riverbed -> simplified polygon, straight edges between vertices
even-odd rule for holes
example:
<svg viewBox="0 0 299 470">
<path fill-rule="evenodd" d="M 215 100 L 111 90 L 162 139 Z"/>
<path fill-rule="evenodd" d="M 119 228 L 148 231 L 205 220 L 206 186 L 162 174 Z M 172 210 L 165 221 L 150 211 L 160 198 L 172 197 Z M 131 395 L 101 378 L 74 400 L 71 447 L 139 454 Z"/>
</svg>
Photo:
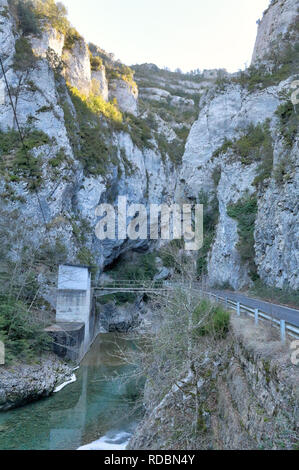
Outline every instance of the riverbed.
<svg viewBox="0 0 299 470">
<path fill-rule="evenodd" d="M 0 413 L 0 450 L 72 450 L 76 449 L 121 450 L 125 448 L 141 417 L 141 411 L 137 404 L 138 399 L 142 386 L 134 377 L 134 367 L 123 362 L 119 356 L 119 349 L 125 350 L 134 348 L 134 344 L 126 339 L 124 335 L 110 334 L 100 334 L 83 360 L 79 369 L 74 372 L 77 380 L 50 397 L 17 409 L 6 412 Z"/>
</svg>

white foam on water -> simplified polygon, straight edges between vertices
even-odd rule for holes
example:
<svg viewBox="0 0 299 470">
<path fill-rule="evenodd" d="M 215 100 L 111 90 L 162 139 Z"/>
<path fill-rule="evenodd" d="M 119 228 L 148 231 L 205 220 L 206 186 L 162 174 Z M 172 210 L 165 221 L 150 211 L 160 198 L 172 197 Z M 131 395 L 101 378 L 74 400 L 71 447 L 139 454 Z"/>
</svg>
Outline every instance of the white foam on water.
<svg viewBox="0 0 299 470">
<path fill-rule="evenodd" d="M 75 382 L 77 379 L 75 374 L 73 374 L 71 378 L 67 381 L 60 385 L 55 388 L 53 393 L 56 393 L 60 391 L 65 387 L 70 384 Z"/>
<path fill-rule="evenodd" d="M 78 448 L 77 450 L 125 450 L 127 446 L 132 435 L 126 432 L 120 432 L 111 437 L 110 433 L 91 443 Z"/>
</svg>

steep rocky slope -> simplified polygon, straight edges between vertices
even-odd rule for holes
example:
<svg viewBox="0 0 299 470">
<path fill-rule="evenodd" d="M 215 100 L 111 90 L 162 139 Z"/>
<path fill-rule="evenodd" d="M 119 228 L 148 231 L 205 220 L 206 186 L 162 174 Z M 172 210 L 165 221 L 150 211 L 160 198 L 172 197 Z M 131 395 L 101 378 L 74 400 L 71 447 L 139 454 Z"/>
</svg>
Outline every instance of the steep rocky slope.
<svg viewBox="0 0 299 470">
<path fill-rule="evenodd" d="M 0 107 L 1 151 L 0 207 L 3 219 L 12 212 L 24 229 L 24 236 L 40 247 L 46 241 L 55 251 L 58 243 L 63 253 L 63 261 L 93 264 L 101 270 L 116 260 L 120 254 L 135 249 L 146 250 L 150 243 L 142 240 L 107 240 L 100 243 L 94 232 L 97 221 L 94 208 L 101 202 L 117 203 L 118 195 L 126 195 L 129 203 L 155 203 L 190 200 L 208 203 L 214 212 L 214 227 L 209 227 L 206 244 L 200 254 L 199 274 L 207 275 L 212 284 L 228 283 L 235 288 L 246 286 L 259 276 L 266 284 L 281 287 L 298 288 L 298 141 L 298 116 L 290 99 L 291 85 L 298 76 L 297 17 L 296 2 L 280 0 L 271 4 L 260 25 L 253 61 L 254 65 L 263 57 L 263 68 L 251 67 L 248 71 L 230 76 L 222 71 L 193 76 L 164 71 L 151 64 L 136 66 L 132 70 L 117 61 L 99 47 L 86 42 L 68 22 L 63 13 L 53 17 L 40 12 L 38 31 L 22 22 L 14 1 L 0 0 L 1 27 L 0 32 L 0 51 L 20 127 L 25 137 L 26 156 L 17 141 L 16 122 L 7 89 Z M 270 42 L 279 38 L 283 33 L 285 45 L 276 61 L 271 56 Z M 244 229 L 240 215 L 240 207 L 246 208 L 251 223 Z"/>
<path fill-rule="evenodd" d="M 215 226 L 214 240 L 210 247 L 207 270 L 209 281 L 214 284 L 229 284 L 236 289 L 243 287 L 259 276 L 266 284 L 282 288 L 298 289 L 298 187 L 298 111 L 290 96 L 298 78 L 299 55 L 298 42 L 298 12 L 294 2 L 277 1 L 272 3 L 261 21 L 255 49 L 254 63 L 247 71 L 225 79 L 217 88 L 207 92 L 201 100 L 199 117 L 193 126 L 187 141 L 176 197 L 201 200 L 203 191 L 211 201 L 216 198 L 219 211 L 219 219 Z M 242 220 L 242 208 L 245 215 L 249 200 L 254 203 L 247 215 L 252 218 L 251 227 Z M 274 39 L 280 38 L 284 31 L 284 46 L 278 53 Z M 256 67 L 257 57 L 263 58 L 263 64 Z M 265 30 L 271 28 L 271 35 L 264 39 Z"/>
<path fill-rule="evenodd" d="M 158 450 L 184 450 L 189 442 L 189 450 L 202 449 L 242 450 L 257 449 L 296 449 L 298 441 L 298 410 L 296 405 L 298 401 L 299 385 L 296 367 L 291 364 L 289 357 L 289 350 L 273 337 L 268 329 L 255 328 L 251 320 L 232 318 L 231 325 L 231 335 L 225 340 L 204 348 L 204 352 L 198 351 L 193 371 L 183 377 L 179 377 L 173 386 L 160 402 L 154 403 L 150 384 L 148 382 L 145 397 L 146 415 L 129 445 L 129 449 Z M 192 424 L 197 411 L 198 415 L 197 426 L 192 429 Z"/>
</svg>

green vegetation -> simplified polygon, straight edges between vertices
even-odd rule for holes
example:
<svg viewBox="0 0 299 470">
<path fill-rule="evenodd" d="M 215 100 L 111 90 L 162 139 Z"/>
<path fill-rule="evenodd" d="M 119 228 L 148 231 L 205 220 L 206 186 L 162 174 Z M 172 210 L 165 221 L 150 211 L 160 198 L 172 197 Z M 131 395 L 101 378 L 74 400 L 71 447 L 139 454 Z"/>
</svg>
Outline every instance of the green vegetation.
<svg viewBox="0 0 299 470">
<path fill-rule="evenodd" d="M 198 200 L 198 204 L 203 204 L 204 208 L 204 217 L 203 221 L 204 231 L 204 237 L 203 246 L 199 252 L 197 262 L 197 274 L 200 278 L 207 273 L 208 255 L 210 251 L 215 238 L 216 232 L 216 228 L 218 223 L 219 215 L 219 204 L 216 194 L 210 201 L 208 194 L 202 191 L 199 195 Z"/>
<path fill-rule="evenodd" d="M 154 145 L 151 141 L 153 137 L 149 126 L 146 120 L 137 117 L 131 114 L 126 113 L 124 123 L 123 130 L 129 133 L 131 137 L 133 142 L 138 148 L 142 150 L 147 149 L 154 149 Z"/>
<path fill-rule="evenodd" d="M 292 172 L 294 171 L 295 167 L 295 166 L 289 154 L 284 155 L 286 156 L 281 157 L 279 162 L 276 165 L 274 169 L 274 178 L 277 184 L 280 185 L 284 184 L 286 181 L 290 180 Z"/>
<path fill-rule="evenodd" d="M 9 5 L 12 12 L 19 28 L 20 28 L 25 36 L 32 34 L 38 36 L 40 35 L 41 31 L 39 22 L 39 18 L 36 11 L 34 2 L 29 0 L 9 0 Z"/>
<path fill-rule="evenodd" d="M 199 304 L 195 309 L 193 313 L 193 324 L 196 325 L 198 324 L 205 313 L 210 310 L 210 314 L 205 324 L 194 329 L 193 333 L 195 337 L 202 336 L 213 335 L 214 338 L 220 339 L 225 338 L 229 330 L 230 318 L 230 314 L 220 305 L 210 305 L 209 301 L 204 299 Z"/>
<path fill-rule="evenodd" d="M 103 61 L 100 57 L 96 56 L 93 56 L 91 52 L 90 54 L 90 58 L 91 66 L 92 71 L 97 71 L 102 69 L 103 65 Z"/>
<path fill-rule="evenodd" d="M 168 155 L 171 161 L 177 166 L 181 164 L 185 148 L 185 143 L 178 139 L 175 139 L 170 142 L 167 139 L 163 134 L 155 133 L 155 138 L 157 142 L 159 151 L 164 161 L 166 159 L 166 155 Z"/>
<path fill-rule="evenodd" d="M 75 28 L 69 28 L 67 31 L 65 38 L 64 47 L 64 49 L 71 50 L 72 50 L 75 44 L 83 38 L 81 36 Z"/>
<path fill-rule="evenodd" d="M 32 34 L 39 35 L 41 31 L 44 27 L 51 26 L 61 33 L 65 35 L 70 27 L 70 24 L 67 18 L 67 10 L 61 2 L 56 2 L 53 0 L 9 0 L 10 9 L 16 20 L 17 24 L 21 29 L 24 35 Z"/>
<path fill-rule="evenodd" d="M 77 258 L 80 263 L 80 264 L 90 266 L 92 275 L 96 275 L 97 271 L 98 271 L 98 267 L 95 262 L 94 259 L 93 255 L 89 249 L 85 247 L 82 247 L 77 254 Z"/>
<path fill-rule="evenodd" d="M 15 47 L 15 53 L 13 63 L 13 68 L 15 71 L 19 71 L 24 73 L 35 66 L 37 62 L 37 59 L 33 53 L 31 45 L 27 38 L 21 37 L 16 40 Z"/>
<path fill-rule="evenodd" d="M 58 2 L 56 4 L 55 0 L 34 0 L 35 10 L 37 15 L 43 24 L 44 23 L 51 26 L 61 33 L 65 35 L 70 27 L 70 24 L 67 18 L 67 10 L 63 4 L 64 3 Z"/>
<path fill-rule="evenodd" d="M 232 149 L 233 147 L 234 142 L 233 141 L 228 139 L 225 137 L 223 144 L 213 153 L 213 158 L 215 158 L 219 157 L 219 156 L 227 153 L 229 149 Z"/>
<path fill-rule="evenodd" d="M 275 302 L 281 304 L 289 305 L 290 306 L 299 307 L 299 294 L 298 290 L 293 290 L 287 287 L 282 289 L 268 286 L 264 284 L 261 280 L 257 280 L 254 284 L 254 286 L 249 290 L 249 294 L 271 302 Z"/>
<path fill-rule="evenodd" d="M 256 266 L 254 260 L 254 252 L 255 254 L 254 245 L 255 241 L 254 238 L 255 222 L 258 208 L 257 205 L 257 199 L 256 195 L 248 195 L 243 197 L 240 201 L 227 207 L 227 212 L 228 216 L 238 221 L 238 232 L 239 238 L 238 249 L 243 263 L 248 263 L 251 278 L 256 281 L 257 275 Z"/>
<path fill-rule="evenodd" d="M 57 273 L 58 264 L 66 260 L 66 249 L 58 239 L 51 242 L 46 242 L 38 248 L 32 241 L 37 241 L 36 235 L 40 229 L 40 225 L 30 219 L 28 213 L 24 224 L 22 214 L 17 210 L 5 210 L 0 208 L 0 336 L 0 340 L 4 341 L 6 350 L 6 359 L 10 362 L 15 360 L 27 362 L 33 360 L 38 360 L 38 356 L 49 349 L 50 341 L 43 331 L 52 321 L 51 315 L 52 309 L 41 296 L 40 289 L 39 275 L 42 269 L 44 273 Z"/>
<path fill-rule="evenodd" d="M 108 273 L 114 280 L 127 280 L 152 281 L 157 271 L 155 260 L 155 254 L 149 253 L 144 255 L 139 255 L 135 262 L 128 262 L 124 260 L 120 260 Z M 137 296 L 136 294 L 128 293 L 118 293 L 105 296 L 99 298 L 99 302 L 105 304 L 114 300 L 118 306 L 125 303 L 132 303 L 136 300 Z"/>
<path fill-rule="evenodd" d="M 293 73 L 298 73 L 298 64 L 299 44 L 298 42 L 294 44 L 289 44 L 282 48 L 278 44 L 277 48 L 273 45 L 271 54 L 266 58 L 271 61 L 273 65 L 271 71 L 264 65 L 254 66 L 250 66 L 245 72 L 241 72 L 239 77 L 233 79 L 233 82 L 239 83 L 250 91 L 254 91 L 258 89 L 262 89 L 279 84 L 282 81 L 288 78 Z"/>
<path fill-rule="evenodd" d="M 291 148 L 293 146 L 296 137 L 298 133 L 299 125 L 299 114 L 292 102 L 290 101 L 280 105 L 276 111 L 276 115 L 278 116 L 280 124 L 280 132 L 284 139 L 287 148 Z"/>
<path fill-rule="evenodd" d="M 108 119 L 116 123 L 122 123 L 122 115 L 117 106 L 117 102 L 115 101 L 107 103 L 101 96 L 91 94 L 87 96 L 82 93 L 76 88 L 70 86 L 70 91 L 73 98 L 77 98 L 77 103 L 79 99 L 86 105 L 87 109 L 96 115 L 100 116 L 101 115 L 105 116 Z"/>
<path fill-rule="evenodd" d="M 164 399 L 166 413 L 170 414 L 171 425 L 157 421 L 157 435 L 161 437 L 161 429 L 163 429 L 163 440 L 166 449 L 190 448 L 188 449 L 208 448 L 211 441 L 209 433 L 207 417 L 214 409 L 217 398 L 214 388 L 213 375 L 214 369 L 212 364 L 223 357 L 223 351 L 227 351 L 229 343 L 226 338 L 229 328 L 229 314 L 219 307 L 206 300 L 200 300 L 186 289 L 173 289 L 171 297 L 161 296 L 152 305 L 153 313 L 159 320 L 159 327 L 146 330 L 142 337 L 141 345 L 131 352 L 125 354 L 127 361 L 136 364 L 136 373 L 147 379 L 147 391 L 149 391 L 150 405 L 151 411 Z M 208 389 L 205 384 L 210 384 Z"/>
<path fill-rule="evenodd" d="M 129 84 L 134 88 L 137 86 L 134 80 L 134 71 L 129 67 L 119 62 L 113 62 L 112 66 L 110 63 L 106 64 L 106 71 L 108 80 L 119 79 L 125 81 Z"/>
<path fill-rule="evenodd" d="M 51 158 L 48 163 L 54 168 L 60 167 L 66 160 L 67 162 L 67 156 L 66 156 L 64 148 L 61 148 L 57 153 L 55 157 Z"/>
<path fill-rule="evenodd" d="M 22 177 L 27 180 L 28 188 L 32 190 L 39 186 L 42 182 L 41 167 L 39 158 L 33 155 L 32 150 L 49 143 L 50 141 L 49 137 L 41 131 L 33 130 L 24 135 L 24 145 L 20 140 L 19 132 L 12 130 L 6 132 L 0 131 L 0 171 L 3 175 L 7 173 L 15 178 Z"/>
<path fill-rule="evenodd" d="M 112 163 L 118 166 L 117 149 L 113 143 L 113 130 L 122 128 L 122 116 L 114 103 L 107 103 L 100 97 L 91 96 L 87 97 L 74 88 L 70 88 L 70 93 L 76 112 L 76 116 L 74 116 L 72 110 L 63 95 L 61 98 L 61 103 L 64 113 L 65 123 L 68 133 L 75 155 L 82 163 L 86 174 L 99 175 L 106 176 Z"/>
<path fill-rule="evenodd" d="M 49 336 L 43 332 L 43 325 L 33 320 L 32 315 L 27 306 L 24 302 L 13 299 L 5 295 L 0 295 L 0 340 L 5 343 L 6 362 L 11 362 L 15 360 L 28 361 L 36 360 L 39 354 L 50 349 L 51 342 Z"/>
<path fill-rule="evenodd" d="M 216 158 L 223 154 L 227 153 L 230 148 L 234 155 L 229 159 L 234 160 L 240 160 L 242 164 L 249 165 L 255 162 L 259 162 L 260 163 L 257 169 L 257 174 L 253 184 L 258 185 L 262 185 L 271 175 L 273 167 L 273 147 L 272 138 L 270 130 L 269 122 L 268 120 L 263 124 L 259 124 L 255 126 L 252 124 L 248 127 L 243 136 L 238 139 L 232 140 L 225 139 L 224 144 L 213 153 L 213 158 Z"/>
</svg>

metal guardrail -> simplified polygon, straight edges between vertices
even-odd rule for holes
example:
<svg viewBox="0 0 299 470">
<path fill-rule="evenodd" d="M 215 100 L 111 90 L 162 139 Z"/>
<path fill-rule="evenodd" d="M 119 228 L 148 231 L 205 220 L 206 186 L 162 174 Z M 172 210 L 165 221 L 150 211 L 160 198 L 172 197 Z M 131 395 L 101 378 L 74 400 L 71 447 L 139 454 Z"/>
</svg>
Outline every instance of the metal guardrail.
<svg viewBox="0 0 299 470">
<path fill-rule="evenodd" d="M 224 303 L 226 307 L 236 311 L 237 315 L 240 316 L 243 312 L 254 318 L 256 326 L 258 325 L 260 320 L 269 321 L 275 326 L 280 328 L 280 334 L 282 342 L 285 342 L 287 335 L 297 339 L 299 338 L 299 328 L 286 320 L 280 320 L 264 312 L 260 309 L 254 309 L 242 303 L 234 301 L 228 298 L 205 290 L 192 288 L 192 283 L 163 281 L 141 280 L 116 280 L 114 281 L 109 281 L 106 283 L 93 289 L 93 291 L 98 291 L 102 293 L 99 295 L 106 295 L 110 293 L 119 293 L 123 292 L 132 293 L 153 293 L 155 294 L 168 292 L 177 287 L 191 288 L 192 292 L 197 296 L 204 295 L 211 299 L 219 303 Z"/>
<path fill-rule="evenodd" d="M 255 319 L 255 324 L 258 325 L 260 319 L 263 320 L 272 322 L 276 326 L 280 328 L 281 341 L 284 342 L 286 341 L 286 337 L 287 333 L 290 336 L 299 339 L 299 328 L 285 320 L 279 320 L 267 314 L 260 309 L 253 309 L 239 302 L 233 301 L 226 297 L 225 298 L 217 294 L 205 291 L 200 291 L 206 295 L 210 298 L 214 298 L 217 302 L 222 303 L 234 310 L 236 310 L 238 316 L 241 316 L 242 311 Z"/>
</svg>

